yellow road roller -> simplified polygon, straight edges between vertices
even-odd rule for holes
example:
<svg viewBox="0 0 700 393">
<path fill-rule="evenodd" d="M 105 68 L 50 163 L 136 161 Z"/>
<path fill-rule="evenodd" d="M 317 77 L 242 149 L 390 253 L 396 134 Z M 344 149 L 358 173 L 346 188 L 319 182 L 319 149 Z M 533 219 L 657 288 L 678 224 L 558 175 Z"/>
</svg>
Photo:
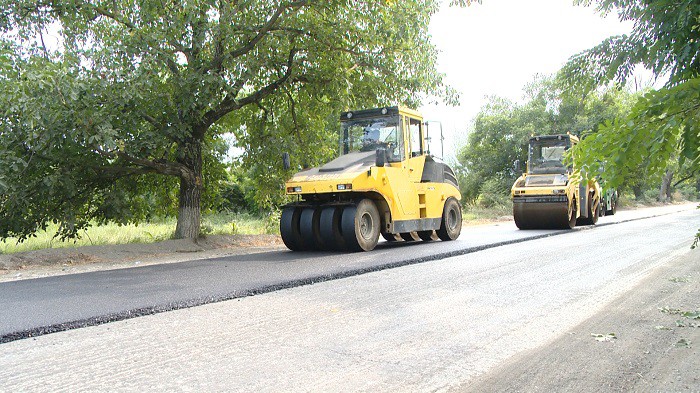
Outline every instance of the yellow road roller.
<svg viewBox="0 0 700 393">
<path fill-rule="evenodd" d="M 416 111 L 401 107 L 385 107 L 345 112 L 341 113 L 339 153 L 338 157 L 324 165 L 298 172 L 285 184 L 286 194 L 297 197 L 295 202 L 283 206 L 280 222 L 280 231 L 284 244 L 292 251 L 328 250 L 349 251 L 370 251 L 377 245 L 380 235 L 388 241 L 432 240 L 438 238 L 445 241 L 454 240 L 460 235 L 462 224 L 461 197 L 453 170 L 440 159 L 430 154 L 428 128 L 421 115 Z"/>
<path fill-rule="evenodd" d="M 586 179 L 575 166 L 567 166 L 563 159 L 566 151 L 574 147 L 579 140 L 576 136 L 568 135 L 556 135 L 534 136 L 530 138 L 526 171 L 515 182 L 511 190 L 513 205 L 513 214 L 516 226 L 521 229 L 570 229 L 577 225 L 593 225 L 599 220 L 601 188 L 595 179 Z"/>
</svg>

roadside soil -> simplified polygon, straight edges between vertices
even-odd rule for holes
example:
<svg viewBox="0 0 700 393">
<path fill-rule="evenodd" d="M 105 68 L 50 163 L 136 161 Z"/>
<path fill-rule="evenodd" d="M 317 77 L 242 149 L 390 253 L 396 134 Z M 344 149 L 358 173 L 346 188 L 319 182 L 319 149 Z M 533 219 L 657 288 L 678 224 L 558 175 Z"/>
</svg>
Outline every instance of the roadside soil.
<svg viewBox="0 0 700 393">
<path fill-rule="evenodd" d="M 178 240 L 169 240 L 155 243 L 90 246 L 47 249 L 0 255 L 0 282 L 103 270 L 167 263 L 261 252 L 267 250 L 284 248 L 281 238 L 276 235 L 210 235 L 195 241 L 186 239 Z"/>
<path fill-rule="evenodd" d="M 700 392 L 700 256 L 696 250 L 685 254 L 660 267 L 631 291 L 618 298 L 604 309 L 564 335 L 541 347 L 518 354 L 505 363 L 457 389 L 463 392 Z"/>
</svg>

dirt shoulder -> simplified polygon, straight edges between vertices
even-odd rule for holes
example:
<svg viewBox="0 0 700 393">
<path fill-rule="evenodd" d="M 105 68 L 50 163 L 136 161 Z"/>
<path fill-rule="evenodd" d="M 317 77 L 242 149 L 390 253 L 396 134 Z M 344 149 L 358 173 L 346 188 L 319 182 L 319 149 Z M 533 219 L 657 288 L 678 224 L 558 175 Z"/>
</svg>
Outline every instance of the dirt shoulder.
<svg viewBox="0 0 700 393">
<path fill-rule="evenodd" d="M 697 252 L 690 252 L 657 269 L 634 289 L 624 295 L 565 335 L 542 347 L 521 353 L 502 365 L 456 390 L 467 392 L 568 392 L 587 391 L 626 392 L 631 391 L 700 392 L 700 315 L 700 259 Z"/>
<path fill-rule="evenodd" d="M 86 272 L 183 261 L 252 253 L 275 249 L 280 249 L 284 247 L 280 237 L 276 235 L 212 235 L 194 241 L 185 239 L 145 244 L 129 244 L 47 249 L 11 254 L 0 255 L 0 282 Z"/>
</svg>

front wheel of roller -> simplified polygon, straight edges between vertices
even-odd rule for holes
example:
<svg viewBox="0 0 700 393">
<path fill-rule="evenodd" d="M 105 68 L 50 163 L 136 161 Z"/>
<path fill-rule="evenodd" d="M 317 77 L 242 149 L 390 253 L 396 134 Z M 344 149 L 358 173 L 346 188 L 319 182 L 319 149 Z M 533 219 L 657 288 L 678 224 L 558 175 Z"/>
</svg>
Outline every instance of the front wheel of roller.
<svg viewBox="0 0 700 393">
<path fill-rule="evenodd" d="M 293 207 L 285 207 L 282 212 L 280 222 L 280 233 L 285 246 L 292 251 L 299 251 L 303 250 L 303 245 L 301 239 L 300 227 L 299 226 L 302 209 Z"/>
<path fill-rule="evenodd" d="M 437 235 L 441 240 L 446 241 L 454 240 L 458 238 L 461 232 L 462 224 L 462 216 L 461 207 L 455 198 L 450 198 L 445 202 L 440 229 L 436 230 Z"/>
<path fill-rule="evenodd" d="M 349 251 L 370 251 L 375 248 L 379 238 L 380 232 L 380 218 L 378 210 L 374 203 L 369 199 L 363 199 L 356 205 L 345 207 L 342 214 L 341 231 L 347 247 Z"/>
</svg>

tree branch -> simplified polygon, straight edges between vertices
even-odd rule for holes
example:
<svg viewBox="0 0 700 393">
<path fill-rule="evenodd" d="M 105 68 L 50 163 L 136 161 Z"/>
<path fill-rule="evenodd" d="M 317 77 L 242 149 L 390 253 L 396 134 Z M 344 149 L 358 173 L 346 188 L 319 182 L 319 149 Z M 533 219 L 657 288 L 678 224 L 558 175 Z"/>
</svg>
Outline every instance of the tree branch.
<svg viewBox="0 0 700 393">
<path fill-rule="evenodd" d="M 230 55 L 232 58 L 236 58 L 246 54 L 255 48 L 255 47 L 277 22 L 283 13 L 288 9 L 298 9 L 308 4 L 308 0 L 299 0 L 285 5 L 280 5 L 274 13 L 262 27 L 255 37 L 244 46 L 231 52 Z"/>
<path fill-rule="evenodd" d="M 134 174 L 156 173 L 176 177 L 185 177 L 191 175 L 191 171 L 182 164 L 161 160 L 156 161 L 133 157 L 122 151 L 106 151 L 96 147 L 95 151 L 102 156 L 112 159 L 121 159 L 132 164 L 138 165 L 141 168 L 115 166 L 99 168 L 103 171 L 127 172 Z"/>
<path fill-rule="evenodd" d="M 221 118 L 232 111 L 239 109 L 249 104 L 258 102 L 269 95 L 273 93 L 281 86 L 288 81 L 293 72 L 294 58 L 297 52 L 297 48 L 292 48 L 288 57 L 285 74 L 278 79 L 263 87 L 240 100 L 236 100 L 231 94 L 227 95 L 221 102 L 218 107 L 207 112 L 203 117 L 202 121 L 195 128 L 193 135 L 199 139 L 203 138 L 204 134 L 209 127 Z"/>
</svg>

